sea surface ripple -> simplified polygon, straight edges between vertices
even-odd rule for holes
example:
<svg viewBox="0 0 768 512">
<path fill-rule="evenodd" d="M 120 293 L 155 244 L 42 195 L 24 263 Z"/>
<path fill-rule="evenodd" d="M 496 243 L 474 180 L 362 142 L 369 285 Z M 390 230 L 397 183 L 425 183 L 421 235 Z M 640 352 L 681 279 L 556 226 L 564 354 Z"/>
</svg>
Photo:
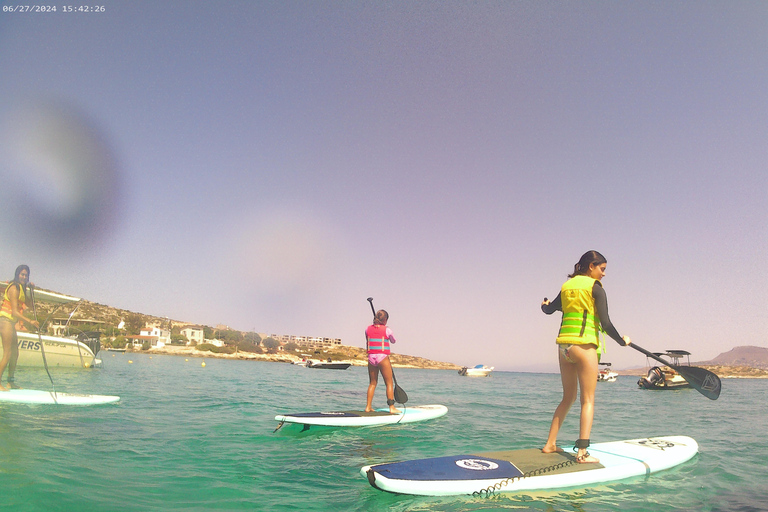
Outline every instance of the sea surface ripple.
<svg viewBox="0 0 768 512">
<path fill-rule="evenodd" d="M 292 424 L 275 433 L 277 413 L 361 409 L 365 404 L 366 370 L 357 366 L 344 371 L 310 369 L 286 364 L 215 359 L 204 360 L 174 356 L 103 352 L 104 367 L 90 370 L 50 369 L 57 391 L 121 395 L 119 404 L 89 407 L 0 405 L 0 495 L 7 510 L 36 511 L 230 511 L 234 510 L 369 511 L 514 511 L 646 512 L 650 510 L 751 511 L 768 510 L 768 488 L 765 483 L 768 446 L 768 380 L 724 379 L 721 399 L 712 402 L 693 390 L 653 391 L 637 389 L 635 377 L 619 377 L 616 383 L 599 383 L 592 440 L 597 442 L 663 435 L 686 435 L 697 439 L 701 452 L 691 461 L 665 472 L 585 489 L 478 497 L 419 497 L 389 494 L 372 488 L 358 472 L 365 464 L 484 451 L 539 447 L 545 439 L 552 413 L 561 396 L 559 375 L 495 371 L 489 378 L 467 378 L 447 370 L 397 369 L 398 383 L 409 393 L 409 405 L 444 404 L 450 409 L 446 416 L 432 421 L 372 428 L 336 429 L 314 427 L 305 432 Z M 45 370 L 19 368 L 16 379 L 24 388 L 52 389 Z M 571 443 L 578 435 L 578 403 L 567 419 L 559 439 Z M 384 406 L 383 382 L 376 394 L 375 405 Z"/>
</svg>

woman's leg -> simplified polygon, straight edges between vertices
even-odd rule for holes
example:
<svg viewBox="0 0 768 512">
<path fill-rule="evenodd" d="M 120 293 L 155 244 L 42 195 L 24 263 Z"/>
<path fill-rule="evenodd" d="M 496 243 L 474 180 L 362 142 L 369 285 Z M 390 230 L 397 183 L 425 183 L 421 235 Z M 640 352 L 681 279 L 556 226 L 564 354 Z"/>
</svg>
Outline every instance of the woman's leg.
<svg viewBox="0 0 768 512">
<path fill-rule="evenodd" d="M 572 363 L 567 362 L 558 349 L 559 358 L 559 362 L 563 392 L 563 397 L 553 416 L 548 438 L 546 443 L 542 450 L 545 453 L 551 453 L 559 450 L 556 445 L 557 437 L 559 431 L 569 411 L 571 406 L 576 401 L 578 390 L 578 383 L 576 365 Z"/>
<path fill-rule="evenodd" d="M 0 335 L 2 338 L 3 353 L 0 362 L 0 391 L 8 391 L 8 389 L 1 385 L 2 376 L 11 358 L 12 352 L 12 346 L 15 340 L 14 341 L 15 327 L 9 322 L 0 320 Z"/>
<path fill-rule="evenodd" d="M 596 353 L 596 349 L 594 345 L 575 346 L 571 351 L 571 356 L 576 362 L 580 392 L 581 411 L 580 422 L 580 431 L 579 438 L 588 440 L 590 437 L 594 414 L 594 407 L 598 370 L 598 362 Z M 599 460 L 590 456 L 586 456 L 587 452 L 587 448 L 579 448 L 577 456 L 581 462 L 599 462 Z"/>
<path fill-rule="evenodd" d="M 367 394 L 367 401 L 365 411 L 368 412 L 372 412 L 372 402 L 377 384 L 379 369 L 380 368 L 369 363 L 368 365 L 369 383 Z"/>
<path fill-rule="evenodd" d="M 391 413 L 398 413 L 402 412 L 395 408 L 394 403 L 394 390 L 393 373 L 389 357 L 385 357 L 380 364 L 381 373 L 384 378 L 386 386 L 386 390 L 387 402 Z"/>
<path fill-rule="evenodd" d="M 12 389 L 20 389 L 14 382 L 15 372 L 19 355 L 19 350 L 17 332 L 14 327 L 12 330 L 11 355 L 8 365 L 8 381 Z"/>
</svg>

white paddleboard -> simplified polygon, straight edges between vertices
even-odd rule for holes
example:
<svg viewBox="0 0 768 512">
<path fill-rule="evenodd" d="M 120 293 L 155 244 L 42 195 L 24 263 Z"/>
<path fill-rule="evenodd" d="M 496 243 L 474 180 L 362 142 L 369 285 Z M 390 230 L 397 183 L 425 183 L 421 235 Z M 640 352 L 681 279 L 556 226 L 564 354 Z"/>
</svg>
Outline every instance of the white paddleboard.
<svg viewBox="0 0 768 512">
<path fill-rule="evenodd" d="M 0 392 L 0 402 L 5 402 L 31 404 L 83 405 L 81 406 L 113 403 L 120 400 L 120 396 L 81 394 L 65 393 L 59 392 L 23 389 L 13 389 L 6 392 Z"/>
<path fill-rule="evenodd" d="M 395 493 L 433 496 L 524 491 L 586 486 L 649 474 L 676 466 L 693 458 L 698 453 L 698 445 L 694 439 L 684 436 L 669 436 L 592 444 L 587 450 L 601 463 L 576 464 L 572 446 L 563 446 L 564 453 L 543 454 L 539 448 L 460 455 L 365 466 L 360 471 L 373 487 Z"/>
<path fill-rule="evenodd" d="M 407 407 L 401 405 L 397 407 L 403 412 L 399 414 L 391 414 L 388 409 L 381 409 L 368 413 L 364 411 L 344 411 L 314 412 L 278 415 L 274 419 L 280 422 L 303 424 L 307 428 L 311 425 L 320 426 L 347 427 L 374 426 L 402 423 L 409 423 L 427 420 L 441 417 L 447 413 L 447 407 L 440 405 L 427 405 Z"/>
</svg>

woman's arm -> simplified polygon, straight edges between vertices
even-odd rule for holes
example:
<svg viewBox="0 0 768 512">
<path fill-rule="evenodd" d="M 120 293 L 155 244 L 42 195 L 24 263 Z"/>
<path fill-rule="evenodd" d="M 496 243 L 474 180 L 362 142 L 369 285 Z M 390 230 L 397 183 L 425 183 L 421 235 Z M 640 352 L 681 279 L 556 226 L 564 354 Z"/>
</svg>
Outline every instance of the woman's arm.
<svg viewBox="0 0 768 512">
<path fill-rule="evenodd" d="M 593 286 L 592 295 L 595 300 L 595 304 L 597 315 L 600 320 L 601 327 L 608 335 L 618 343 L 623 346 L 627 345 L 626 341 L 621 336 L 613 325 L 611 321 L 608 313 L 607 296 L 599 281 L 596 280 Z"/>
<path fill-rule="evenodd" d="M 549 301 L 545 298 L 541 306 L 542 311 L 546 314 L 550 315 L 556 311 L 561 311 L 562 309 L 561 295 L 559 292 L 557 296 L 553 301 Z"/>
</svg>

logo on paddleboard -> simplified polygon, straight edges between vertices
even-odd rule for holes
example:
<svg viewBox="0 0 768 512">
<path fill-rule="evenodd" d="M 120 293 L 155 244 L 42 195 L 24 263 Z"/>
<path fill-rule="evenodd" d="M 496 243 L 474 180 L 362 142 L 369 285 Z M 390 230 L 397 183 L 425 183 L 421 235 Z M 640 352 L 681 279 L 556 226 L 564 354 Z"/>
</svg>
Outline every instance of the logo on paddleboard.
<svg viewBox="0 0 768 512">
<path fill-rule="evenodd" d="M 481 471 L 497 469 L 500 466 L 496 463 L 491 461 L 479 459 L 463 459 L 455 461 L 455 463 L 459 468 L 477 471 Z"/>
<path fill-rule="evenodd" d="M 672 442 L 665 440 L 653 438 L 648 438 L 635 441 L 629 442 L 629 444 L 635 444 L 649 448 L 655 449 L 663 451 L 668 448 L 672 448 L 676 446 L 676 444 Z"/>
</svg>

